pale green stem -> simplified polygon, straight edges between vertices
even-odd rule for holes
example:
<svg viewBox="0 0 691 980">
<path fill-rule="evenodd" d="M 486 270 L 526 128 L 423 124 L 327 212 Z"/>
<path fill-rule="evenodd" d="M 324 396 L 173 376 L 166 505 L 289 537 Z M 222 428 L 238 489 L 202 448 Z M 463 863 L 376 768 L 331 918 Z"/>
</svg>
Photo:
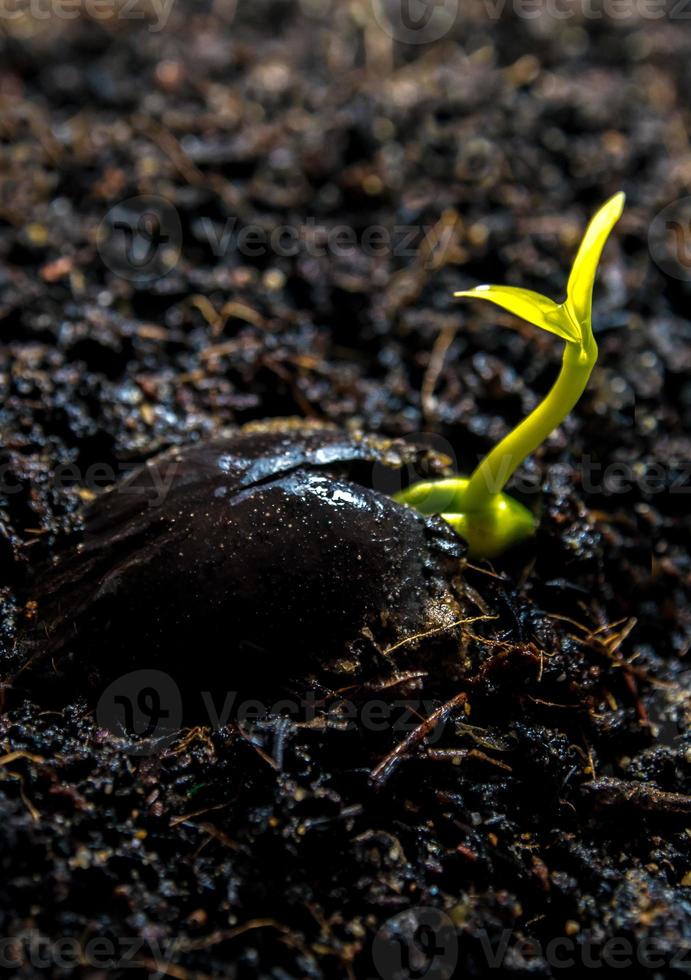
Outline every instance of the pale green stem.
<svg viewBox="0 0 691 980">
<path fill-rule="evenodd" d="M 569 342 L 565 346 L 560 373 L 553 387 L 543 401 L 511 432 L 493 448 L 472 473 L 464 493 L 464 507 L 468 512 L 482 508 L 488 498 L 501 492 L 515 470 L 547 437 L 569 414 L 583 393 L 597 358 L 597 348 L 594 339 L 589 339 L 588 348 Z"/>
</svg>

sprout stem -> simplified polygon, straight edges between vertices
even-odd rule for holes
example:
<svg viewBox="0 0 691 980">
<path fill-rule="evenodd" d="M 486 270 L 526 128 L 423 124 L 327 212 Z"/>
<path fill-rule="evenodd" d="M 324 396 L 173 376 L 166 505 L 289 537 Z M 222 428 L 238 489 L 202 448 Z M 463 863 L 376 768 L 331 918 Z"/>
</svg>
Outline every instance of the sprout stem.
<svg viewBox="0 0 691 980">
<path fill-rule="evenodd" d="M 597 346 L 593 340 L 586 349 L 575 343 L 567 343 L 564 350 L 560 374 L 547 396 L 526 418 L 487 454 L 473 472 L 466 487 L 464 499 L 467 510 L 471 511 L 482 506 L 488 496 L 500 493 L 516 469 L 567 417 L 582 395 L 597 359 Z"/>
</svg>

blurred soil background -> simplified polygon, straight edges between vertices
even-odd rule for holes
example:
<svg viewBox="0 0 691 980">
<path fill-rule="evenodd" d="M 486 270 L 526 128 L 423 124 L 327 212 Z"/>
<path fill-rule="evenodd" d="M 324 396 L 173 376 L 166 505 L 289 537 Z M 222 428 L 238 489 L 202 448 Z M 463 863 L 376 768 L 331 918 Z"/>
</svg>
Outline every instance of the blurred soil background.
<svg viewBox="0 0 691 980">
<path fill-rule="evenodd" d="M 442 910 L 458 936 L 457 950 L 438 934 L 440 976 L 581 976 L 584 952 L 623 939 L 635 950 L 628 976 L 687 975 L 691 934 L 691 743 L 689 739 L 689 424 L 691 393 L 688 95 L 691 85 L 690 12 L 679 4 L 549 4 L 443 3 L 418 31 L 403 23 L 397 4 L 271 0 L 238 3 L 7 3 L 0 14 L 0 653 L 3 675 L 21 662 L 21 625 L 31 614 L 31 571 L 79 537 L 79 507 L 101 487 L 163 448 L 213 435 L 228 425 L 274 416 L 316 418 L 392 436 L 423 437 L 453 454 L 462 473 L 546 393 L 559 367 L 559 343 L 495 310 L 454 302 L 452 292 L 485 280 L 526 286 L 559 298 L 586 220 L 609 195 L 624 188 L 629 202 L 600 269 L 594 302 L 600 362 L 578 410 L 522 470 L 523 488 L 540 488 L 541 532 L 528 548 L 466 575 L 494 620 L 478 626 L 468 710 L 452 710 L 434 748 L 421 741 L 378 783 L 369 775 L 401 738 L 328 721 L 302 728 L 270 715 L 250 735 L 236 725 L 186 730 L 160 753 L 137 757 L 79 701 L 57 713 L 31 701 L 0 716 L 0 929 L 3 963 L 17 977 L 121 975 L 272 977 L 409 977 L 394 968 L 421 908 Z M 435 708 L 458 693 L 425 659 L 420 678 L 390 695 L 431 696 Z M 555 936 L 572 941 L 573 966 L 552 966 L 544 947 Z M 505 937 L 508 945 L 493 971 L 486 952 Z M 112 943 L 94 956 L 94 938 Z"/>
</svg>

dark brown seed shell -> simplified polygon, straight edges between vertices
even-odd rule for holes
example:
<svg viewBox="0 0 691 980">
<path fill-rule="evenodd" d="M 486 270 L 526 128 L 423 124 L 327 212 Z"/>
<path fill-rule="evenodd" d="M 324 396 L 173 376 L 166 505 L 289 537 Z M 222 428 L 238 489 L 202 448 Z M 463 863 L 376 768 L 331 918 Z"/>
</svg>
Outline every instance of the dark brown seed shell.
<svg viewBox="0 0 691 980">
<path fill-rule="evenodd" d="M 291 422 L 256 424 L 204 443 L 162 454 L 94 501 L 86 511 L 83 543 L 44 573 L 37 587 L 38 608 L 30 674 L 77 676 L 100 688 L 105 680 L 139 667 L 158 668 L 201 685 L 236 687 L 271 675 L 297 675 L 333 658 L 345 657 L 365 634 L 384 647 L 415 633 L 447 624 L 459 616 L 458 600 L 450 584 L 460 571 L 465 546 L 444 521 L 420 515 L 371 487 L 374 468 L 396 470 L 408 465 L 440 471 L 445 460 L 421 448 L 322 426 Z"/>
</svg>

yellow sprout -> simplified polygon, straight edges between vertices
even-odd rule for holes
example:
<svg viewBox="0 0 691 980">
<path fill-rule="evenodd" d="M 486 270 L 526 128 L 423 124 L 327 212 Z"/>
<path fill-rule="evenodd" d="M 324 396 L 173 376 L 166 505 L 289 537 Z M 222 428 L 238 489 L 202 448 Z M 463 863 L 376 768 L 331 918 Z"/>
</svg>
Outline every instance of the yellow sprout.
<svg viewBox="0 0 691 980">
<path fill-rule="evenodd" d="M 625 196 L 620 192 L 602 206 L 589 224 L 575 259 L 568 282 L 566 299 L 560 303 L 533 291 L 511 286 L 483 285 L 453 294 L 461 298 L 479 298 L 493 303 L 565 341 L 561 371 L 553 387 L 539 406 L 489 452 L 469 478 L 458 477 L 416 484 L 396 495 L 396 499 L 426 514 L 441 514 L 468 542 L 470 556 L 493 557 L 534 533 L 536 522 L 530 511 L 502 490 L 516 469 L 570 413 L 584 390 L 597 359 L 598 350 L 592 331 L 592 292 L 598 264 L 605 242 L 622 213 Z"/>
</svg>

